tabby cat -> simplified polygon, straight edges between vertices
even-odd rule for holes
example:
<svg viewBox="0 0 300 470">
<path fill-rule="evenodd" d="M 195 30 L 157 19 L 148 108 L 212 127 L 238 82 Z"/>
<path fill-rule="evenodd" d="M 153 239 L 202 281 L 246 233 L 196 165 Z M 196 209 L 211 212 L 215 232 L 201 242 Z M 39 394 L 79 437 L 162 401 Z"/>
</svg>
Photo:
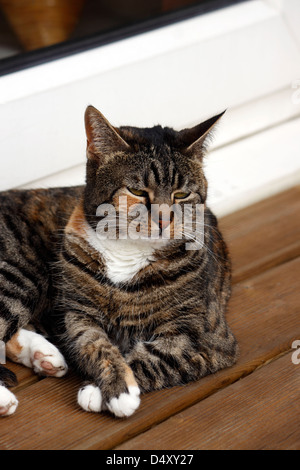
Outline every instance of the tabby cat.
<svg viewBox="0 0 300 470">
<path fill-rule="evenodd" d="M 107 410 L 119 417 L 129 416 L 139 407 L 141 392 L 188 383 L 233 364 L 237 360 L 238 349 L 236 341 L 225 320 L 225 312 L 230 293 L 230 263 L 227 249 L 218 227 L 216 218 L 206 206 L 207 184 L 203 171 L 203 158 L 211 132 L 222 113 L 197 126 L 179 132 L 159 126 L 151 128 L 113 127 L 98 110 L 89 105 L 85 114 L 87 141 L 87 169 L 85 186 L 34 190 L 13 190 L 0 193 L 0 340 L 5 341 L 7 358 L 33 368 L 39 374 L 60 377 L 67 372 L 67 364 L 81 376 L 84 382 L 78 393 L 78 403 L 84 410 L 96 412 Z M 187 250 L 187 241 L 195 241 L 195 233 L 181 228 L 181 238 L 174 235 L 174 210 L 166 217 L 160 207 L 177 207 L 181 209 L 189 206 L 195 208 L 198 204 L 204 208 L 203 243 Z M 137 205 L 149 214 L 146 230 L 155 225 L 159 237 L 125 238 L 118 221 L 134 221 L 130 211 Z M 15 375 L 0 365 L 0 415 L 7 416 L 16 410 L 19 401 L 7 387 L 15 383 Z M 108 216 L 110 206 L 115 212 L 115 237 L 98 235 L 98 224 L 104 221 L 107 232 L 111 221 Z M 156 206 L 156 218 L 149 210 Z M 125 210 L 119 201 L 127 201 Z M 99 214 L 99 207 L 109 208 Z M 169 229 L 169 237 L 163 236 Z"/>
</svg>

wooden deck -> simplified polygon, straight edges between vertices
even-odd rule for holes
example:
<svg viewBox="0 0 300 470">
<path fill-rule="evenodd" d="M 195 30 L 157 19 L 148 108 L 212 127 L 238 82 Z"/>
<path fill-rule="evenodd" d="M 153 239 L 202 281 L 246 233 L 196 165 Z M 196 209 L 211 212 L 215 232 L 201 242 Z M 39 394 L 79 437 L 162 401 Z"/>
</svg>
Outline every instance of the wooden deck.
<svg viewBox="0 0 300 470">
<path fill-rule="evenodd" d="M 48 378 L 40 379 L 29 370 L 15 364 L 8 364 L 18 375 L 19 384 L 15 391 L 20 403 L 16 414 L 0 420 L 0 449 L 115 449 L 130 450 L 253 449 L 300 449 L 300 365 L 292 363 L 292 342 L 300 338 L 300 190 L 299 186 L 221 219 L 221 227 L 230 248 L 233 260 L 233 294 L 229 305 L 228 320 L 240 344 L 241 355 L 237 364 L 233 367 L 186 386 L 150 393 L 142 397 L 142 404 L 136 413 L 128 419 L 116 419 L 107 413 L 89 414 L 78 408 L 76 397 L 80 381 L 73 373 L 62 379 Z"/>
</svg>

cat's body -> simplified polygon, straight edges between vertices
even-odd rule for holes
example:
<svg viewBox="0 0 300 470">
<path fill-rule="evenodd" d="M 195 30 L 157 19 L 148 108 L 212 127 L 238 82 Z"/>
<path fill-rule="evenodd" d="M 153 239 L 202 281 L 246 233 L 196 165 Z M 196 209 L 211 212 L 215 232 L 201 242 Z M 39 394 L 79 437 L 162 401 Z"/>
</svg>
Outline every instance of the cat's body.
<svg viewBox="0 0 300 470">
<path fill-rule="evenodd" d="M 121 215 L 118 197 L 127 197 L 129 204 L 140 203 L 145 204 L 182 203 L 181 199 L 202 204 L 206 198 L 206 185 L 201 162 L 204 140 L 216 119 L 185 132 L 177 133 L 169 129 L 114 128 L 91 106 L 86 115 L 88 148 L 87 185 L 83 187 L 25 191 L 10 191 L 0 194 L 0 339 L 6 342 L 12 358 L 16 357 L 16 345 L 25 344 L 32 333 L 19 332 L 30 323 L 41 325 L 54 338 L 68 362 L 88 382 L 78 393 L 79 404 L 86 410 L 97 411 L 108 409 L 117 416 L 128 416 L 138 407 L 140 392 L 186 383 L 233 364 L 237 356 L 237 345 L 224 316 L 230 292 L 230 264 L 226 247 L 218 228 L 216 219 L 207 207 L 204 212 L 204 245 L 199 249 L 187 250 L 185 240 L 143 240 L 99 239 L 95 230 L 97 222 L 96 212 L 99 205 L 111 203 Z M 41 372 L 58 375 L 67 368 L 61 357 L 52 369 L 48 355 L 36 347 L 30 354 L 38 359 L 46 357 Z M 162 235 L 169 224 L 160 215 L 158 224 Z M 0 415 L 1 411 L 1 388 L 4 394 L 4 371 L 0 385 Z M 195 153 L 202 154 L 196 162 Z"/>
</svg>

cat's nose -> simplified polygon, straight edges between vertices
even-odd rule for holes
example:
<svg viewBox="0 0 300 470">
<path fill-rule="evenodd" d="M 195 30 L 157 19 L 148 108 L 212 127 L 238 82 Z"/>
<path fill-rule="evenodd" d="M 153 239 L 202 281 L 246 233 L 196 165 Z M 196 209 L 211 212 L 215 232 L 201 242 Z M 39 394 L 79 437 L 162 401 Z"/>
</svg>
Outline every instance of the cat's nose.
<svg viewBox="0 0 300 470">
<path fill-rule="evenodd" d="M 164 219 L 160 218 L 159 221 L 159 228 L 162 230 L 166 229 L 170 224 L 170 220 L 168 219 Z"/>
<path fill-rule="evenodd" d="M 160 231 L 162 231 L 166 229 L 171 223 L 173 221 L 173 217 L 174 217 L 173 211 L 169 211 L 163 212 L 162 210 L 159 215 L 159 225 Z"/>
</svg>

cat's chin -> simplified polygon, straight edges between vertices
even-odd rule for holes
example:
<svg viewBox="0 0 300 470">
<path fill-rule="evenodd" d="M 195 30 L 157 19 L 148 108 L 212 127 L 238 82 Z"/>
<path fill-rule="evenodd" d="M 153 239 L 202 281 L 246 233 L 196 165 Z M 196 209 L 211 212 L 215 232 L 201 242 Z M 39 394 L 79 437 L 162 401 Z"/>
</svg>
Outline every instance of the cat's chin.
<svg viewBox="0 0 300 470">
<path fill-rule="evenodd" d="M 139 241 L 143 243 L 147 243 L 151 246 L 161 248 L 159 247 L 164 247 L 170 244 L 171 240 L 169 239 L 165 239 L 161 237 L 157 238 L 150 238 L 142 239 Z"/>
<path fill-rule="evenodd" d="M 178 244 L 182 243 L 182 240 L 166 238 L 161 237 L 157 238 L 140 238 L 135 240 L 130 238 L 126 239 L 117 239 L 111 241 L 115 246 L 117 248 L 122 246 L 127 247 L 135 246 L 137 248 L 142 250 L 145 249 L 160 250 L 169 247 L 173 247 L 178 246 Z"/>
</svg>

